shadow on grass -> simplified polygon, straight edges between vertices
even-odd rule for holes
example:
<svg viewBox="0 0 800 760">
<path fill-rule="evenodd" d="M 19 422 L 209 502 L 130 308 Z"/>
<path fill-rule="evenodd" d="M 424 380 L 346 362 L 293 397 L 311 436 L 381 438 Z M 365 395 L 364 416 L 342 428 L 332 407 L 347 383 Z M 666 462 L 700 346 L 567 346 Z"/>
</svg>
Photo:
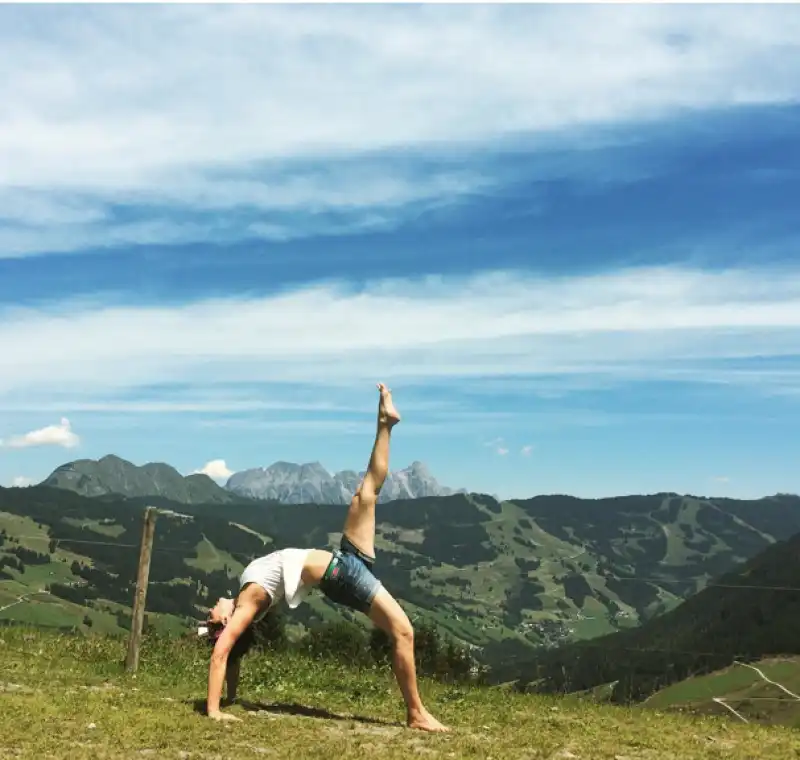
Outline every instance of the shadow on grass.
<svg viewBox="0 0 800 760">
<path fill-rule="evenodd" d="M 359 715 L 346 715 L 335 713 L 323 708 L 312 707 L 295 703 L 266 703 L 237 699 L 235 704 L 249 712 L 263 712 L 280 715 L 289 715 L 337 721 L 354 721 L 366 724 L 389 726 L 401 725 L 396 721 L 391 721 Z M 206 715 L 206 699 L 190 700 L 195 712 Z"/>
</svg>

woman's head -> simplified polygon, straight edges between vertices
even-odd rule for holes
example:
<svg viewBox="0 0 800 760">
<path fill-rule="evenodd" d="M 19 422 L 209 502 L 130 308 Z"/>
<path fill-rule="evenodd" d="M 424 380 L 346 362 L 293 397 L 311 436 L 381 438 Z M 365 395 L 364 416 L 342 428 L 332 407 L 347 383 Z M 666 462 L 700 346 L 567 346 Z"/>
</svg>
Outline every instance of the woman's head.
<svg viewBox="0 0 800 760">
<path fill-rule="evenodd" d="M 207 617 L 208 631 L 208 640 L 211 645 L 215 645 L 217 640 L 220 636 L 233 615 L 235 604 L 234 600 L 229 598 L 219 598 L 216 604 L 210 609 Z M 229 655 L 229 659 L 238 659 L 248 652 L 255 642 L 253 626 L 248 626 L 234 643 Z"/>
<path fill-rule="evenodd" d="M 211 624 L 224 627 L 229 621 L 233 614 L 235 603 L 233 599 L 229 598 L 219 598 L 215 606 L 209 610 L 208 621 Z"/>
</svg>

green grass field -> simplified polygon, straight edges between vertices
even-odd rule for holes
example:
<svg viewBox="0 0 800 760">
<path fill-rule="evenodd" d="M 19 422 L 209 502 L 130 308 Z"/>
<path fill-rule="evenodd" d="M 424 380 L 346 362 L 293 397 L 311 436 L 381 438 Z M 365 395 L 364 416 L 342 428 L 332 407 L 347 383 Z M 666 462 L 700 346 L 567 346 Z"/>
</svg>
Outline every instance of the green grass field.
<svg viewBox="0 0 800 760">
<path fill-rule="evenodd" d="M 421 689 L 430 709 L 454 729 L 451 735 L 435 736 L 411 731 L 402 726 L 402 704 L 390 673 L 383 669 L 355 670 L 329 660 L 315 661 L 301 655 L 251 654 L 244 663 L 240 703 L 228 709 L 243 722 L 220 725 L 203 716 L 208 649 L 187 640 L 147 640 L 143 649 L 139 672 L 133 678 L 122 671 L 126 640 L 120 638 L 60 635 L 21 627 L 0 628 L 3 665 L 0 681 L 0 757 L 29 758 L 209 758 L 375 756 L 383 758 L 515 758 L 559 760 L 594 758 L 612 760 L 708 760 L 722 758 L 796 758 L 800 752 L 800 734 L 786 728 L 739 724 L 719 717 L 663 714 L 651 709 L 622 709 L 580 701 L 515 694 L 501 688 L 451 686 L 423 680 Z"/>
<path fill-rule="evenodd" d="M 219 549 L 211 542 L 206 537 L 203 541 L 199 542 L 196 549 L 198 557 L 185 560 L 186 564 L 192 567 L 209 572 L 221 570 L 227 566 L 231 575 L 239 575 L 244 568 L 242 564 L 231 556 L 228 552 Z"/>
<path fill-rule="evenodd" d="M 688 709 L 700 713 L 722 714 L 730 711 L 725 706 L 715 702 L 713 698 L 721 698 L 745 719 L 752 722 L 777 723 L 800 728 L 800 700 L 795 699 L 775 685 L 767 683 L 751 668 L 741 665 L 733 665 L 720 671 L 688 679 L 672 685 L 652 695 L 644 704 L 654 709 Z M 782 685 L 791 692 L 800 696 L 800 657 L 766 659 L 753 664 L 769 679 Z"/>
<path fill-rule="evenodd" d="M 116 538 L 124 533 L 124 529 L 122 526 L 108 522 L 102 522 L 98 520 L 82 520 L 66 517 L 63 521 L 68 524 L 88 530 L 101 535 Z"/>
</svg>

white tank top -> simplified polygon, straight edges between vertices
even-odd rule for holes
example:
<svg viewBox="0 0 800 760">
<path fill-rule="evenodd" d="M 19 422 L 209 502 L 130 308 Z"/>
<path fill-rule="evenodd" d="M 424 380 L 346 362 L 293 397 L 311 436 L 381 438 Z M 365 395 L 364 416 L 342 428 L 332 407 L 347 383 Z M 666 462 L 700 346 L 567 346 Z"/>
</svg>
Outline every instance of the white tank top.
<svg viewBox="0 0 800 760">
<path fill-rule="evenodd" d="M 302 571 L 310 550 L 305 549 L 285 548 L 253 560 L 243 571 L 240 577 L 240 588 L 249 583 L 255 583 L 264 589 L 271 597 L 271 606 L 284 598 L 291 609 L 296 608 L 310 592 L 310 588 L 302 583 Z M 261 619 L 267 611 L 267 608 L 257 616 L 256 620 Z"/>
</svg>

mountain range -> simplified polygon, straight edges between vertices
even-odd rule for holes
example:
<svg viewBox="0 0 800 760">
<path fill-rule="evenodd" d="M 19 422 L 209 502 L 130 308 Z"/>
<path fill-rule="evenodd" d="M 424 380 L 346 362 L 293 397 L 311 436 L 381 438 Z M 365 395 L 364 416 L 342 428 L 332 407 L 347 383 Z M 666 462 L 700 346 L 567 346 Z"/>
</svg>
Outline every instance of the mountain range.
<svg viewBox="0 0 800 760">
<path fill-rule="evenodd" d="M 331 474 L 319 463 L 297 464 L 286 462 L 277 462 L 268 467 L 244 470 L 233 474 L 226 484 L 226 489 L 241 496 L 254 499 L 276 501 L 287 504 L 311 503 L 348 505 L 364 474 L 351 470 L 346 470 Z M 407 468 L 389 473 L 379 496 L 379 503 L 397 500 L 450 495 L 457 491 L 439 485 L 426 466 L 416 460 Z"/>
<path fill-rule="evenodd" d="M 170 465 L 163 463 L 150 463 L 139 466 L 111 454 L 98 460 L 84 459 L 60 465 L 41 485 L 69 490 L 90 497 L 115 494 L 127 497 L 162 497 L 181 504 L 227 503 L 242 498 L 290 504 L 308 503 L 327 504 L 348 504 L 364 473 L 349 470 L 331 474 L 318 462 L 303 464 L 277 462 L 267 467 L 244 470 L 233 474 L 223 488 L 205 474 L 183 475 Z M 394 500 L 450 495 L 458 491 L 441 486 L 422 462 L 414 462 L 407 468 L 389 473 L 379 498 L 383 502 Z"/>
<path fill-rule="evenodd" d="M 94 497 L 115 494 L 131 497 L 162 497 L 178 503 L 223 503 L 232 501 L 235 497 L 222 488 L 205 474 L 195 474 L 184 476 L 171 466 L 161 463 L 148 463 L 140 467 L 115 455 L 109 455 L 98 460 L 84 459 L 66 463 L 58 467 L 40 485 L 68 490 L 89 497 Z"/>
</svg>

